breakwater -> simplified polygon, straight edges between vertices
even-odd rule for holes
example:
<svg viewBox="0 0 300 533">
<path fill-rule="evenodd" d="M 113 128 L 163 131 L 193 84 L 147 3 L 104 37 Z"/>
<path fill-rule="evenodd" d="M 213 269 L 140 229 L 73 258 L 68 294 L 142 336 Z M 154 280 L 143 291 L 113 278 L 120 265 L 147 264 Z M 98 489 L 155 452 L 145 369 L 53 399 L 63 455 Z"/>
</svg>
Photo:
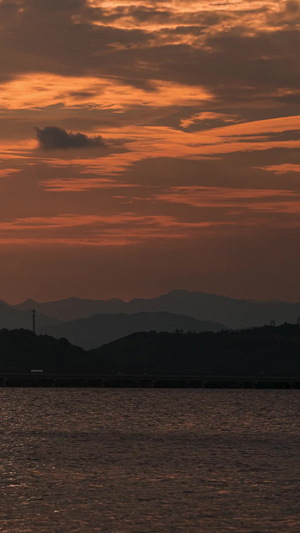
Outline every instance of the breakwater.
<svg viewBox="0 0 300 533">
<path fill-rule="evenodd" d="M 164 375 L 136 375 L 131 374 L 113 375 L 52 374 L 40 373 L 39 374 L 29 373 L 25 374 L 7 373 L 5 374 L 0 374 L 0 387 L 85 387 L 148 388 L 198 388 L 269 389 L 300 389 L 300 377 L 294 377 L 286 376 L 280 377 L 246 376 L 218 376 Z"/>
</svg>

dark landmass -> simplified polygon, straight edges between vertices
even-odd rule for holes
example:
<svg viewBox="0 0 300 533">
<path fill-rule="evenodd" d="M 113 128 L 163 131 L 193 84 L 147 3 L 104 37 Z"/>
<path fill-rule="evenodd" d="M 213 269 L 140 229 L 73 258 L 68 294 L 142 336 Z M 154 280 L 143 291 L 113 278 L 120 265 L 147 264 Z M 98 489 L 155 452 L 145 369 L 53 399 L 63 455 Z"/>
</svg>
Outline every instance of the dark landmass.
<svg viewBox="0 0 300 533">
<path fill-rule="evenodd" d="M 72 345 L 65 339 L 58 340 L 46 335 L 35 335 L 32 331 L 23 329 L 9 330 L 3 328 L 0 332 L 0 373 L 27 373 L 34 369 L 42 369 L 47 373 L 70 373 L 83 372 L 86 370 L 85 363 L 85 352 L 81 348 Z"/>
<path fill-rule="evenodd" d="M 248 330 L 195 333 L 169 333 L 145 332 L 135 333 L 94 350 L 85 351 L 63 339 L 58 340 L 46 335 L 38 335 L 26 330 L 0 330 L 0 374 L 27 374 L 34 370 L 43 369 L 44 375 L 51 374 L 59 375 L 120 376 L 216 376 L 225 378 L 232 376 L 254 376 L 264 378 L 288 376 L 300 379 L 300 325 L 286 324 L 278 327 L 265 327 Z"/>
<path fill-rule="evenodd" d="M 155 331 L 175 332 L 175 330 L 202 332 L 205 331 L 219 331 L 225 328 L 222 324 L 205 321 L 199 321 L 191 317 L 162 312 L 153 313 L 143 312 L 145 313 L 127 314 L 98 314 L 88 318 L 69 322 L 62 323 L 57 325 L 39 329 L 39 332 L 47 334 L 57 338 L 65 337 L 70 342 L 85 349 L 92 349 L 111 342 L 135 332 L 157 330 Z"/>
<path fill-rule="evenodd" d="M 59 301 L 39 303 L 29 299 L 15 307 L 22 310 L 35 308 L 39 312 L 63 321 L 69 321 L 88 317 L 98 313 L 109 314 L 151 312 L 165 312 L 186 315 L 202 321 L 204 320 L 221 323 L 226 327 L 234 329 L 262 326 L 270 323 L 274 319 L 278 325 L 285 322 L 296 323 L 300 313 L 300 302 L 294 303 L 275 301 L 263 301 L 241 300 L 209 294 L 184 290 L 174 290 L 168 293 L 152 299 L 134 299 L 128 302 L 117 299 L 107 301 L 99 300 L 85 300 L 77 298 L 72 298 Z"/>
<path fill-rule="evenodd" d="M 223 331 L 216 333 L 207 332 L 203 333 L 159 333 L 155 332 L 145 333 L 136 333 L 95 350 L 90 351 L 89 355 L 94 356 L 100 369 L 108 373 L 137 373 L 173 375 L 262 376 L 300 376 L 300 325 L 285 324 L 278 327 L 266 327 L 234 331 Z"/>
</svg>

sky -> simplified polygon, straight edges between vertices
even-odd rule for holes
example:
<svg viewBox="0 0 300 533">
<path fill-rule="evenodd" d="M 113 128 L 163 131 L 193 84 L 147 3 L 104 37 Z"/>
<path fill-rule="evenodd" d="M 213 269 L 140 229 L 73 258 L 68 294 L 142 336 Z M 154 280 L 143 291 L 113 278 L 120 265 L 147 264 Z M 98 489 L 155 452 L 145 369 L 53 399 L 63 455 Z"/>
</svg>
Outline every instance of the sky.
<svg viewBox="0 0 300 533">
<path fill-rule="evenodd" d="M 31 297 L 40 301 L 77 296 L 83 298 L 114 298 L 151 297 L 179 288 L 225 295 L 237 298 L 300 300 L 300 2 L 293 0 L 223 0 L 0 0 L 0 297 L 13 304 Z"/>
</svg>

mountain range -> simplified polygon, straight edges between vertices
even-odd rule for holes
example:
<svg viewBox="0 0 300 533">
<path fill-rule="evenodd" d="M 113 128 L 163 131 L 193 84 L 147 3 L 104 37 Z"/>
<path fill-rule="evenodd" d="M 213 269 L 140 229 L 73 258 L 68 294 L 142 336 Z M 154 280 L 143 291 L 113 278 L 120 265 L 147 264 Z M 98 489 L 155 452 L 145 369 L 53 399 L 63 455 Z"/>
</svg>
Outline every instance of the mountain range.
<svg viewBox="0 0 300 533">
<path fill-rule="evenodd" d="M 64 322 L 89 317 L 96 314 L 133 314 L 143 312 L 165 312 L 189 316 L 198 320 L 222 323 L 226 328 L 235 329 L 268 325 L 272 319 L 278 324 L 286 322 L 296 323 L 300 314 L 300 302 L 293 303 L 278 301 L 261 301 L 237 299 L 194 291 L 180 290 L 174 290 L 166 294 L 150 299 L 133 299 L 128 302 L 119 299 L 103 300 L 88 300 L 76 298 L 72 298 L 56 301 L 39 303 L 32 300 L 28 300 L 14 307 L 22 311 L 34 308 L 40 313 Z"/>
<path fill-rule="evenodd" d="M 225 328 L 222 324 L 206 321 L 200 321 L 188 316 L 162 312 L 153 313 L 149 312 L 142 312 L 131 314 L 97 314 L 90 317 L 73 321 L 61 323 L 57 325 L 40 328 L 39 332 L 58 338 L 65 337 L 70 342 L 85 349 L 92 349 L 111 342 L 116 339 L 129 335 L 135 332 L 145 332 L 154 331 L 175 332 L 176 330 L 201 332 L 206 331 L 216 332 Z"/>
<path fill-rule="evenodd" d="M 16 306 L 12 306 L 1 300 L 0 303 L 0 329 L 6 328 L 9 329 L 14 329 L 18 328 L 31 329 L 32 327 L 32 313 L 31 308 L 21 310 Z M 38 318 L 39 327 L 44 327 L 54 325 L 60 322 L 58 319 L 54 317 L 45 316 L 43 313 L 39 313 Z"/>
<path fill-rule="evenodd" d="M 21 328 L 32 329 L 32 308 L 37 311 L 37 333 L 45 333 L 58 338 L 64 337 L 73 343 L 85 349 L 92 349 L 138 331 L 149 331 L 153 330 L 171 332 L 176 330 L 201 332 L 206 331 L 219 331 L 223 329 L 239 329 L 263 326 L 273 321 L 277 324 L 281 324 L 285 322 L 296 323 L 300 314 L 300 302 L 296 303 L 273 301 L 240 300 L 217 295 L 183 290 L 174 290 L 166 294 L 150 299 L 133 299 L 128 302 L 119 299 L 103 300 L 88 300 L 77 298 L 71 298 L 57 301 L 39 302 L 30 299 L 14 306 L 0 300 L 0 328 Z"/>
</svg>

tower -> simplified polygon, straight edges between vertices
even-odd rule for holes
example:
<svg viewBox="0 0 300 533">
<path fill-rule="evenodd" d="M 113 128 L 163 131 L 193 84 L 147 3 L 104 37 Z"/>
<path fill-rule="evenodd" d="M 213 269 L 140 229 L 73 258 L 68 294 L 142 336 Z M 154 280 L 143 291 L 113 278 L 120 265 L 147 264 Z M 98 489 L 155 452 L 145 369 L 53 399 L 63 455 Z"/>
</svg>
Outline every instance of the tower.
<svg viewBox="0 0 300 533">
<path fill-rule="evenodd" d="M 36 331 L 36 311 L 34 308 L 32 311 L 32 329 L 35 335 Z"/>
</svg>

